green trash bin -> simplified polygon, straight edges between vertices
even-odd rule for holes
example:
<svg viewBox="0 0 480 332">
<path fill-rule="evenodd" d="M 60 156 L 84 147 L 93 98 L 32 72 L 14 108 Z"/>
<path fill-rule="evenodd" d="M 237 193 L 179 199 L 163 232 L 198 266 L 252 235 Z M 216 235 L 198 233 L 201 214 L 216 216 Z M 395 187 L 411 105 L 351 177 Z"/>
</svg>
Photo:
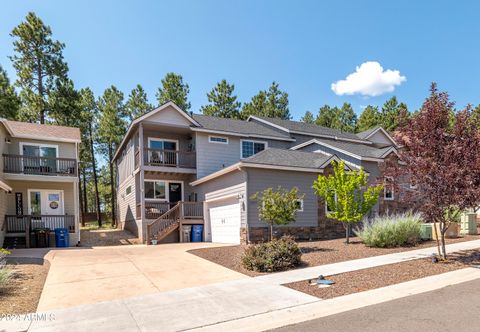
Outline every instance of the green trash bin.
<svg viewBox="0 0 480 332">
<path fill-rule="evenodd" d="M 426 241 L 427 240 L 432 240 L 432 224 L 430 223 L 422 223 L 421 226 L 421 239 Z"/>
</svg>

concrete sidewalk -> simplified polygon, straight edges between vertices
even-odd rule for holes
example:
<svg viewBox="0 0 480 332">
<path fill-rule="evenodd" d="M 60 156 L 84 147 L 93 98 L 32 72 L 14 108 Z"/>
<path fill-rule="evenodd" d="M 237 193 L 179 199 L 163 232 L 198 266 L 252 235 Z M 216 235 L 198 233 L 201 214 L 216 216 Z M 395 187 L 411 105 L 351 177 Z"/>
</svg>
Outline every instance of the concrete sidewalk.
<svg viewBox="0 0 480 332">
<path fill-rule="evenodd" d="M 436 253 L 436 247 L 431 248 L 426 248 L 390 254 L 359 259 L 324 265 L 264 275 L 254 278 L 267 283 L 280 285 L 288 283 L 310 279 L 323 275 L 325 276 L 343 273 L 374 267 L 429 257 L 432 253 Z M 448 253 L 480 248 L 480 240 L 469 241 L 456 243 L 445 246 Z"/>
</svg>

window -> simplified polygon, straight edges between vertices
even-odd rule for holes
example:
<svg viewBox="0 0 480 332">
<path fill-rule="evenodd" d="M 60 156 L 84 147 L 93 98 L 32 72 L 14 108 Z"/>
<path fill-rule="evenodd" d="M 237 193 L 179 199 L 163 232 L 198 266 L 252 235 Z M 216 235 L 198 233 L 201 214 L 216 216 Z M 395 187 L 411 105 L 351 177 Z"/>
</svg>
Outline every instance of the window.
<svg viewBox="0 0 480 332">
<path fill-rule="evenodd" d="M 169 150 L 173 151 L 177 150 L 178 142 L 179 141 L 174 140 L 162 139 L 158 138 L 154 138 L 148 137 L 148 142 L 149 148 L 153 149 L 164 150 Z"/>
<path fill-rule="evenodd" d="M 327 214 L 330 213 L 335 212 L 331 209 L 333 208 L 329 206 L 327 201 L 325 201 L 325 211 Z M 334 194 L 334 202 L 337 203 L 337 195 L 335 191 Z"/>
<path fill-rule="evenodd" d="M 166 185 L 165 181 L 145 181 L 144 186 L 145 184 L 145 198 L 148 199 L 158 199 L 165 200 L 166 198 Z"/>
<path fill-rule="evenodd" d="M 20 143 L 20 148 L 23 155 L 29 157 L 34 157 L 32 158 L 25 158 L 22 160 L 24 168 L 25 168 L 31 171 L 34 170 L 40 170 L 43 172 L 54 172 L 57 168 L 57 161 L 54 159 L 58 157 L 58 150 L 57 146 L 51 145 L 28 143 Z M 44 158 L 35 158 L 37 157 L 46 157 Z"/>
<path fill-rule="evenodd" d="M 209 136 L 209 142 L 211 143 L 228 144 L 228 139 L 227 137 L 213 136 Z"/>
<path fill-rule="evenodd" d="M 393 177 L 385 177 L 384 184 L 384 200 L 394 200 L 394 181 Z"/>
<path fill-rule="evenodd" d="M 295 201 L 295 202 L 297 206 L 297 211 L 299 212 L 303 212 L 304 206 L 304 204 L 303 199 L 299 199 Z"/>
<path fill-rule="evenodd" d="M 266 146 L 266 142 L 252 141 L 242 140 L 241 143 L 241 158 L 247 158 L 255 154 L 264 150 L 265 150 Z"/>
<path fill-rule="evenodd" d="M 127 187 L 125 192 L 127 196 L 132 192 L 132 190 L 131 186 L 129 186 Z"/>
</svg>

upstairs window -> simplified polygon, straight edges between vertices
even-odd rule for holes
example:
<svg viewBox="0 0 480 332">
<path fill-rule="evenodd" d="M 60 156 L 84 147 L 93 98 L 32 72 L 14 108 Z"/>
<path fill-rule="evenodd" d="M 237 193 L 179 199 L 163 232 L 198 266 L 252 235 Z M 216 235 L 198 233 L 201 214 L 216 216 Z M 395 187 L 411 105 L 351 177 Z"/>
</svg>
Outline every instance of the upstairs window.
<svg viewBox="0 0 480 332">
<path fill-rule="evenodd" d="M 394 200 L 394 181 L 393 177 L 385 177 L 384 182 L 384 200 Z"/>
<path fill-rule="evenodd" d="M 247 158 L 255 154 L 264 150 L 265 150 L 266 146 L 267 146 L 266 142 L 257 141 L 243 140 L 241 142 L 241 158 Z"/>
<path fill-rule="evenodd" d="M 209 136 L 209 143 L 227 144 L 228 144 L 228 139 L 227 137 L 215 136 Z"/>
</svg>

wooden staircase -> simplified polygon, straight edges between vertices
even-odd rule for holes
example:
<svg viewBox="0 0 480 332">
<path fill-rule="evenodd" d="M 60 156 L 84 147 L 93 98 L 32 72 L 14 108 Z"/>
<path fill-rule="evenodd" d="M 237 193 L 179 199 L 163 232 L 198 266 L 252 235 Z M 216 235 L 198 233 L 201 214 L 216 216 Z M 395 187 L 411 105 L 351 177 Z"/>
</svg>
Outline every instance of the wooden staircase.
<svg viewBox="0 0 480 332">
<path fill-rule="evenodd" d="M 203 224 L 203 202 L 185 202 L 179 201 L 176 205 L 171 208 L 154 221 L 147 225 L 146 236 L 147 244 L 151 244 L 151 240 L 155 240 L 160 241 L 164 239 L 173 232 L 177 230 L 181 231 L 180 227 L 182 224 L 197 223 L 200 219 Z"/>
</svg>

